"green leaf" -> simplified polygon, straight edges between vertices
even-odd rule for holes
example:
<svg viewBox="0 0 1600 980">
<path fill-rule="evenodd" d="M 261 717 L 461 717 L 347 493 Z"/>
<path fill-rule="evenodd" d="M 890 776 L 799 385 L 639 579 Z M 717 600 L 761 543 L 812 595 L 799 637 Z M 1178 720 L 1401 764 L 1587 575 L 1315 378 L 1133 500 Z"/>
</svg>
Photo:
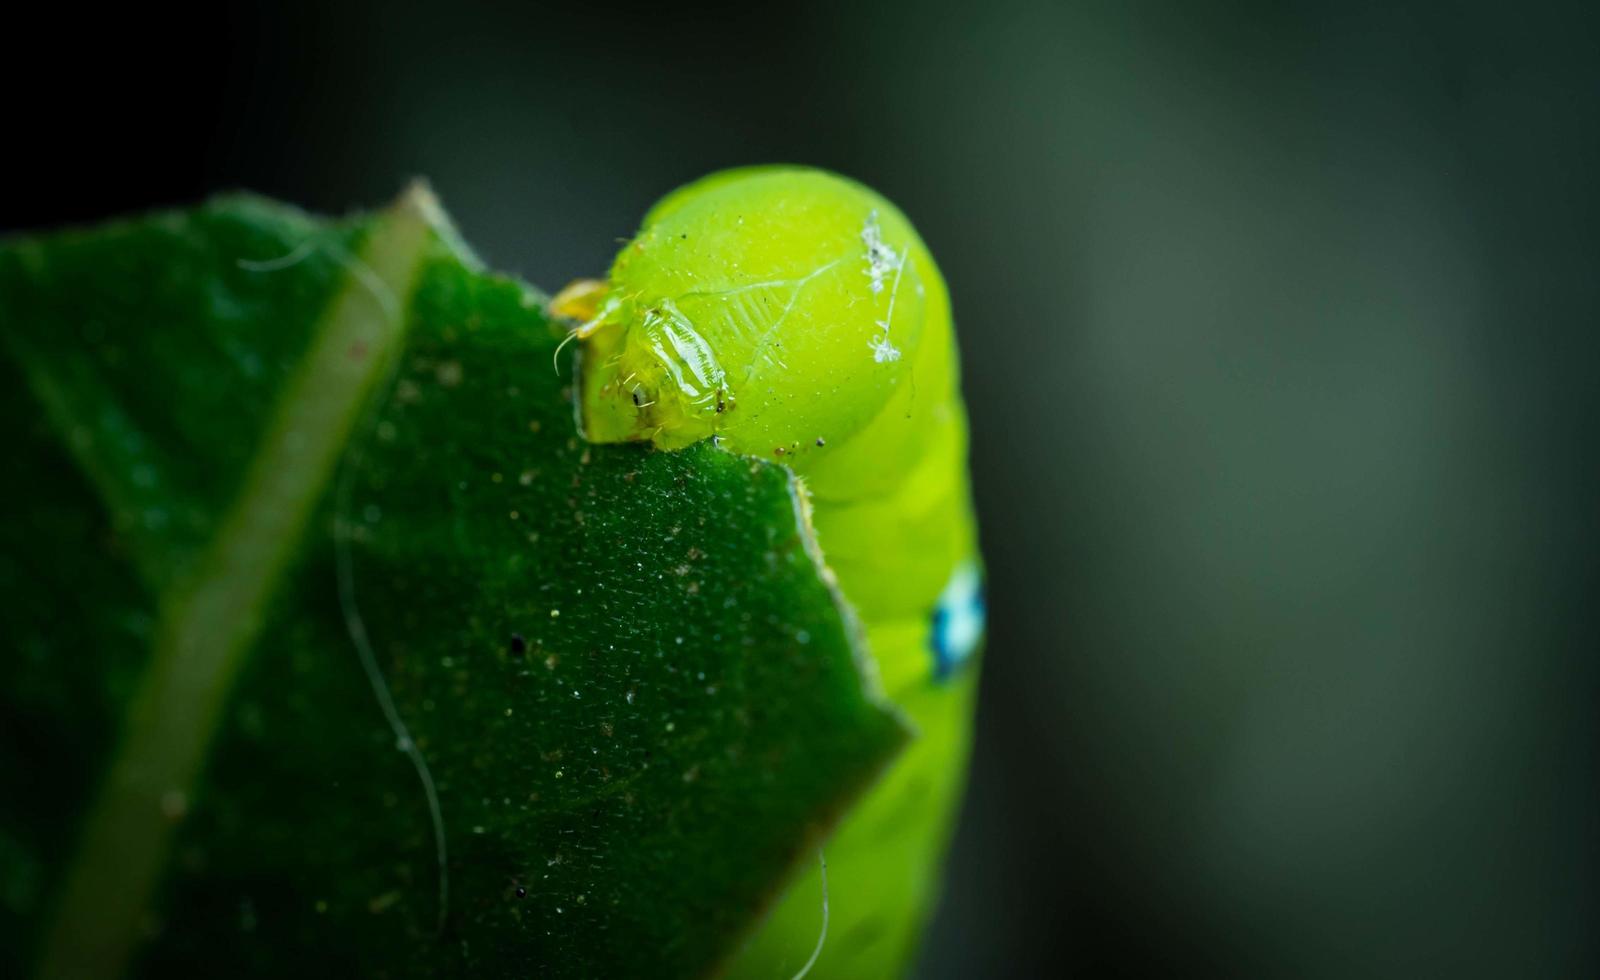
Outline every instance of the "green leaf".
<svg viewBox="0 0 1600 980">
<path fill-rule="evenodd" d="M 906 727 L 874 690 L 852 619 L 825 579 L 789 473 L 703 445 L 678 454 L 582 442 L 564 380 L 551 368 L 560 334 L 525 285 L 480 271 L 422 188 L 381 215 L 328 223 L 249 196 L 220 199 L 195 210 L 0 245 L 0 408 L 9 459 L 0 532 L 0 782 L 0 975 L 94 977 L 135 974 L 701 976 L 725 962 L 830 827 L 906 741 Z"/>
</svg>

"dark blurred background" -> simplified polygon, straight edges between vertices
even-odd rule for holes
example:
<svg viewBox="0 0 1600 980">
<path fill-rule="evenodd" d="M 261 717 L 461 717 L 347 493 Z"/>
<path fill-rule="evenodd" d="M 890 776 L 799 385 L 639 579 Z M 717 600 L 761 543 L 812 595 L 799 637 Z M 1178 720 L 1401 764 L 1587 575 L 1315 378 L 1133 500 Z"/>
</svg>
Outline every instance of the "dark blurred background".
<svg viewBox="0 0 1600 980">
<path fill-rule="evenodd" d="M 993 615 L 971 789 L 921 978 L 1092 976 L 1600 976 L 1600 799 L 1596 779 L 1597 356 L 1600 351 L 1600 43 L 1585 7 L 1344 2 L 835 4 L 555 9 L 513 2 L 412 5 L 366 1 L 247 5 L 178 17 L 145 6 L 111 18 L 74 6 L 46 30 L 11 30 L 3 226 L 60 225 L 244 186 L 327 212 L 384 203 L 410 175 L 427 175 L 487 262 L 549 288 L 599 272 L 652 200 L 679 183 L 729 164 L 788 160 L 860 177 L 898 202 L 919 226 L 950 279 L 961 336 Z"/>
</svg>

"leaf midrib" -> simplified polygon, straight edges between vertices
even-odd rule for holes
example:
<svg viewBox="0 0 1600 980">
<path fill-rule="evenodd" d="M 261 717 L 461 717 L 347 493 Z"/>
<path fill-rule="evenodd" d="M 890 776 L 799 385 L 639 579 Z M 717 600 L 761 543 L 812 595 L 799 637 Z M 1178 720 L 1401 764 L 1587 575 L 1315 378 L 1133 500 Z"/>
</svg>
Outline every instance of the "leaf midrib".
<svg viewBox="0 0 1600 980">
<path fill-rule="evenodd" d="M 173 834 L 202 768 L 225 705 L 276 588 L 303 539 L 308 522 L 323 497 L 360 411 L 398 352 L 405 332 L 404 303 L 414 287 L 431 232 L 443 224 L 436 201 L 425 187 L 416 184 L 378 220 L 359 257 L 342 256 L 346 275 L 304 357 L 285 385 L 238 492 L 191 577 L 162 597 L 151 654 L 123 724 L 119 746 L 90 810 L 38 950 L 36 974 L 41 980 L 114 978 L 124 971 L 138 942 L 144 917 L 163 873 Z"/>
</svg>

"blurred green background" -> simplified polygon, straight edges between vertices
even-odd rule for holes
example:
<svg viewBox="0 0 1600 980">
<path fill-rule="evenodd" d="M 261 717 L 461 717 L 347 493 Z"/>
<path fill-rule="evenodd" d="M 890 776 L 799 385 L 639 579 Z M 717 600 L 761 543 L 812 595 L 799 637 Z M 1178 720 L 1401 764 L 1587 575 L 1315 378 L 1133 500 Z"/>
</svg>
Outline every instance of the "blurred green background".
<svg viewBox="0 0 1600 980">
<path fill-rule="evenodd" d="M 426 174 L 486 261 L 549 288 L 601 271 L 647 206 L 667 189 L 717 167 L 771 160 L 818 164 L 858 177 L 895 199 L 917 223 L 950 280 L 961 335 L 992 615 L 971 791 L 919 975 L 925 978 L 1049 976 L 1592 976 L 1600 974 L 1600 797 L 1596 781 L 1596 359 L 1600 301 L 1600 44 L 1586 6 L 1365 3 L 834 4 L 562 9 L 512 3 L 359 3 L 250 4 L 183 16 L 143 7 L 111 19 L 74 9 L 28 39 L 39 66 L 8 65 L 7 229 L 82 221 L 243 186 L 329 212 L 385 202 L 409 175 Z"/>
</svg>

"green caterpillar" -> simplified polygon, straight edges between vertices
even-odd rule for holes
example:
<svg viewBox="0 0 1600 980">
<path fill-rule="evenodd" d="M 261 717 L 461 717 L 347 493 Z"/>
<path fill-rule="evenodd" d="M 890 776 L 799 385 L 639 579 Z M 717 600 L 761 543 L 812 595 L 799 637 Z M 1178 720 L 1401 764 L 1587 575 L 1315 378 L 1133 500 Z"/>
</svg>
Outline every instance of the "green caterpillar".
<svg viewBox="0 0 1600 980">
<path fill-rule="evenodd" d="M 903 972 L 937 889 L 938 871 L 964 774 L 976 672 L 971 666 L 983 632 L 981 576 L 966 468 L 967 433 L 947 291 L 936 264 L 907 220 L 893 205 L 860 184 L 813 168 L 765 167 L 718 173 L 669 194 L 649 212 L 638 235 L 621 250 L 605 283 L 576 282 L 553 301 L 554 312 L 580 320 L 580 413 L 586 437 L 599 443 L 643 439 L 670 450 L 710 438 L 729 451 L 777 460 L 798 474 L 825 565 L 862 623 L 883 692 L 912 719 L 920 736 L 844 821 L 826 845 L 827 865 L 793 884 L 730 968 L 735 976 L 784 977 L 812 968 L 818 976 L 878 978 Z M 831 922 L 818 956 L 819 908 L 831 897 Z"/>
</svg>

